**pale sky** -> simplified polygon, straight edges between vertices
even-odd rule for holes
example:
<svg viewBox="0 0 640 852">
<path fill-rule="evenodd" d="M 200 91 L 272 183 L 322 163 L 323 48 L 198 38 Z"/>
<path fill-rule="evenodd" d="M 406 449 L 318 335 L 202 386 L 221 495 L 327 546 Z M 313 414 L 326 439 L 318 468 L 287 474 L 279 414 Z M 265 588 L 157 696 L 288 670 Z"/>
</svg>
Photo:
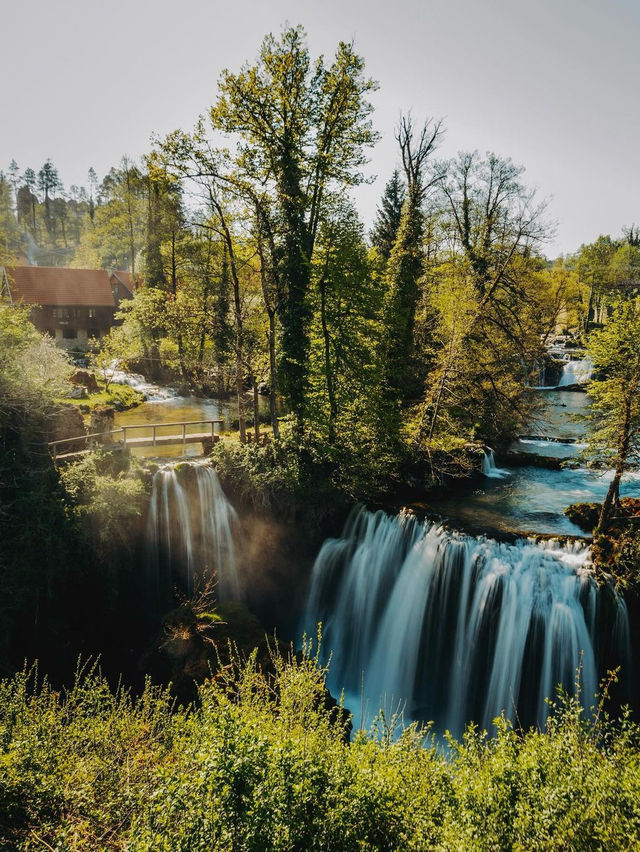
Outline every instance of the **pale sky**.
<svg viewBox="0 0 640 852">
<path fill-rule="evenodd" d="M 100 177 L 125 154 L 135 158 L 150 148 L 150 134 L 189 128 L 216 98 L 216 82 L 222 68 L 238 69 L 244 60 L 255 58 L 264 33 L 279 30 L 285 21 L 306 27 L 312 53 L 331 54 L 338 40 L 355 39 L 356 48 L 366 59 L 368 73 L 379 81 L 374 122 L 383 137 L 371 154 L 370 174 L 378 176 L 374 184 L 357 189 L 356 201 L 366 223 L 371 223 L 382 188 L 397 161 L 393 132 L 400 110 L 412 109 L 415 119 L 427 115 L 446 118 L 447 134 L 440 153 L 449 157 L 459 150 L 492 150 L 526 166 L 525 181 L 550 200 L 549 214 L 558 224 L 556 239 L 546 247 L 548 256 L 571 252 L 601 233 L 620 234 L 622 226 L 640 222 L 640 0 L 409 0 L 356 2 L 352 0 L 223 0 L 3 0 L 0 13 L 0 168 L 6 169 L 13 156 L 23 168 L 38 168 L 50 156 L 66 186 L 85 183 L 88 167 L 93 165 Z"/>
</svg>

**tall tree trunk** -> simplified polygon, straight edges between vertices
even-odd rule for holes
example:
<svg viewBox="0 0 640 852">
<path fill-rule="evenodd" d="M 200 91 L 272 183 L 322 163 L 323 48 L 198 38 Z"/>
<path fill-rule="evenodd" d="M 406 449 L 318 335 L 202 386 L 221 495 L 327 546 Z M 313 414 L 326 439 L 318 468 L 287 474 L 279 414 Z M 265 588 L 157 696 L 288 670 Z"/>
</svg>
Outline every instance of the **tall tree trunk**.
<svg viewBox="0 0 640 852">
<path fill-rule="evenodd" d="M 257 244 L 258 253 L 260 260 L 261 284 L 264 305 L 269 319 L 269 329 L 267 335 L 269 354 L 269 394 L 270 416 L 274 439 L 280 439 L 277 411 L 276 390 L 277 374 L 275 321 L 277 298 L 270 296 L 268 282 L 268 273 L 262 238 L 263 228 L 267 231 L 267 236 L 272 258 L 272 273 L 276 280 L 276 295 L 279 289 L 277 276 L 273 259 L 275 248 L 272 235 L 265 212 L 256 200 Z"/>
<path fill-rule="evenodd" d="M 131 186 L 130 171 L 127 165 L 126 172 L 127 198 L 127 209 L 129 237 L 129 248 L 131 271 L 133 277 L 135 274 L 135 260 L 136 256 L 135 247 L 134 224 L 134 219 L 132 210 L 131 193 Z"/>
<path fill-rule="evenodd" d="M 606 533 L 610 525 L 612 513 L 614 509 L 619 503 L 619 488 L 624 466 L 617 466 L 612 480 L 609 486 L 608 491 L 602 506 L 598 524 L 599 532 Z"/>
<path fill-rule="evenodd" d="M 280 435 L 277 411 L 276 390 L 277 372 L 275 338 L 275 312 L 269 309 L 269 330 L 268 335 L 269 357 L 269 395 L 270 417 L 274 438 L 279 439 Z"/>
<path fill-rule="evenodd" d="M 238 410 L 239 432 L 239 438 L 242 443 L 246 442 L 246 422 L 244 410 L 244 394 L 243 381 L 242 358 L 242 339 L 239 332 L 236 339 L 236 390 Z"/>
<path fill-rule="evenodd" d="M 326 279 L 322 277 L 319 287 L 320 291 L 321 321 L 324 345 L 324 365 L 325 379 L 329 404 L 328 440 L 330 444 L 335 443 L 336 436 L 337 404 L 335 394 L 333 373 L 331 364 L 330 343 L 330 338 L 327 321 L 326 312 Z"/>
<path fill-rule="evenodd" d="M 254 428 L 254 433 L 255 443 L 258 444 L 260 439 L 259 412 L 259 399 L 258 388 L 255 376 L 253 373 L 251 377 L 253 390 L 253 406 Z"/>
<path fill-rule="evenodd" d="M 630 444 L 632 398 L 633 388 L 637 387 L 637 381 L 632 384 L 628 390 L 625 402 L 624 418 L 620 428 L 614 476 L 611 482 L 601 510 L 598 526 L 601 533 L 605 533 L 610 525 L 612 513 L 615 507 L 619 505 L 619 490 L 621 478 L 624 472 Z"/>
<path fill-rule="evenodd" d="M 246 442 L 246 422 L 244 409 L 243 360 L 244 342 L 242 309 L 239 280 L 232 236 L 228 226 L 223 208 L 212 191 L 210 191 L 210 200 L 220 220 L 222 232 L 228 251 L 234 298 L 234 314 L 236 322 L 236 342 L 235 346 L 236 366 L 235 374 L 236 378 L 236 390 L 238 407 L 239 435 L 241 443 Z"/>
</svg>

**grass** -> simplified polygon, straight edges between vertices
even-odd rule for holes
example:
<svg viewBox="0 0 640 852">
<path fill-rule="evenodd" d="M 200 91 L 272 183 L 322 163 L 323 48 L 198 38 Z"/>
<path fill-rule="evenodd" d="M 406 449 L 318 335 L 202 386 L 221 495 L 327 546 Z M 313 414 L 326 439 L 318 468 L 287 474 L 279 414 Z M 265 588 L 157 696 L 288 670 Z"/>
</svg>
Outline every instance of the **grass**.
<svg viewBox="0 0 640 852">
<path fill-rule="evenodd" d="M 77 406 L 84 412 L 88 413 L 98 406 L 112 406 L 119 411 L 127 410 L 135 407 L 144 402 L 144 394 L 127 385 L 112 383 L 107 387 L 104 381 L 97 377 L 98 391 L 90 392 L 88 396 L 82 399 L 60 398 L 60 402 Z"/>
</svg>

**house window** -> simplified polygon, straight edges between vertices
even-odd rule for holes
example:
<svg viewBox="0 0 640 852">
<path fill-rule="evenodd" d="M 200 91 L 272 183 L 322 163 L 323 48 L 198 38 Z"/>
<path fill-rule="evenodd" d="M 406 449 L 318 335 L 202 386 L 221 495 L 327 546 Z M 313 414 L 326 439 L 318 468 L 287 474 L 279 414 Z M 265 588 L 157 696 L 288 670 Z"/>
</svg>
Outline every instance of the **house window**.
<svg viewBox="0 0 640 852">
<path fill-rule="evenodd" d="M 89 308 L 88 313 L 89 318 L 95 318 L 96 316 L 96 309 L 94 308 Z"/>
<path fill-rule="evenodd" d="M 63 339 L 77 339 L 77 330 L 72 328 L 64 328 L 63 331 Z"/>
</svg>

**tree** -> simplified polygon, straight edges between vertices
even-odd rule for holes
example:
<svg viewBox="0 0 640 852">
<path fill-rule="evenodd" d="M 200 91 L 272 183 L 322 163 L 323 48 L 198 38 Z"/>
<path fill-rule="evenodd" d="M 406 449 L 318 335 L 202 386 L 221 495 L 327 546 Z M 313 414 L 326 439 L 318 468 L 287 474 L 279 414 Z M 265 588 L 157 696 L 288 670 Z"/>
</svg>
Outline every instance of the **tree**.
<svg viewBox="0 0 640 852">
<path fill-rule="evenodd" d="M 110 266 L 129 270 L 134 274 L 139 271 L 138 260 L 145 247 L 148 221 L 148 206 L 149 190 L 147 177 L 137 165 L 124 157 L 118 168 L 112 168 L 103 180 L 100 189 L 102 202 L 96 206 L 92 226 L 85 231 L 75 253 L 73 265 L 77 267 L 102 268 Z"/>
<path fill-rule="evenodd" d="M 589 413 L 589 453 L 594 460 L 613 468 L 613 475 L 601 510 L 598 527 L 601 533 L 607 532 L 614 511 L 619 504 L 619 491 L 621 479 L 630 464 L 640 459 L 640 298 L 617 301 L 609 320 L 602 330 L 593 332 L 589 337 L 587 351 L 593 363 L 596 378 L 590 382 L 589 391 L 592 401 Z"/>
<path fill-rule="evenodd" d="M 279 263 L 283 289 L 281 374 L 291 406 L 299 424 L 303 422 L 307 388 L 310 309 L 309 296 L 312 257 L 326 194 L 332 185 L 346 187 L 362 182 L 361 166 L 365 163 L 364 150 L 377 139 L 369 120 L 372 108 L 366 96 L 376 88 L 374 82 L 364 76 L 364 61 L 354 52 L 352 44 L 340 42 L 332 65 L 327 67 L 321 58 L 312 64 L 302 28 L 288 27 L 278 39 L 271 34 L 264 39 L 256 65 L 244 67 L 237 75 L 224 70 L 219 86 L 221 94 L 211 112 L 213 127 L 239 136 L 236 160 L 240 172 L 257 186 L 269 185 L 274 197 L 282 247 Z"/>
<path fill-rule="evenodd" d="M 379 395 L 371 389 L 379 387 L 380 379 L 375 354 L 380 332 L 379 321 L 382 305 L 382 288 L 380 280 L 374 276 L 364 237 L 364 230 L 353 206 L 341 197 L 333 196 L 328 201 L 327 213 L 320 226 L 314 260 L 312 284 L 312 303 L 314 315 L 311 337 L 311 422 L 324 430 L 329 444 L 334 445 L 342 434 L 353 431 L 357 421 L 375 425 Z"/>
<path fill-rule="evenodd" d="M 13 192 L 13 199 L 16 205 L 17 210 L 17 200 L 18 190 L 20 183 L 19 167 L 15 159 L 12 159 L 8 170 L 9 176 L 9 182 L 11 185 Z"/>
<path fill-rule="evenodd" d="M 33 169 L 27 168 L 24 173 L 23 179 L 26 190 L 25 197 L 26 195 L 25 204 L 26 211 L 31 213 L 30 227 L 33 238 L 37 241 L 36 210 L 37 197 L 35 193 L 37 180 L 36 175 Z"/>
<path fill-rule="evenodd" d="M 403 205 L 406 193 L 399 171 L 395 169 L 385 188 L 377 214 L 376 220 L 371 235 L 371 243 L 378 251 L 383 261 L 387 262 L 396 239 L 400 225 Z"/>
<path fill-rule="evenodd" d="M 44 197 L 45 213 L 45 222 L 48 233 L 51 235 L 53 230 L 53 221 L 51 213 L 51 199 L 60 186 L 60 182 L 57 170 L 49 158 L 38 172 L 38 188 Z"/>
<path fill-rule="evenodd" d="M 0 258 L 6 258 L 5 262 L 11 264 L 11 256 L 21 245 L 21 236 L 19 227 L 13 212 L 12 193 L 9 182 L 0 171 Z M 0 259 L 0 266 L 3 261 Z"/>
<path fill-rule="evenodd" d="M 444 233 L 443 248 L 431 267 L 431 287 L 437 304 L 435 366 L 428 378 L 417 442 L 427 448 L 435 437 L 492 441 L 513 433 L 528 417 L 532 404 L 526 389 L 533 364 L 543 356 L 541 337 L 548 332 L 553 303 L 542 310 L 539 289 L 540 259 L 535 255 L 548 231 L 543 219 L 544 205 L 536 203 L 535 194 L 521 183 L 522 168 L 491 153 L 483 160 L 475 153 L 464 153 L 445 164 L 447 174 L 439 185 L 442 210 L 438 226 Z M 455 305 L 442 309 L 448 298 L 460 297 L 459 313 L 455 313 Z"/>
<path fill-rule="evenodd" d="M 424 202 L 426 194 L 442 177 L 438 171 L 428 173 L 429 159 L 436 150 L 442 135 L 442 122 L 427 118 L 418 136 L 410 115 L 402 116 L 395 136 L 400 149 L 407 186 L 398 232 L 390 253 L 386 270 L 388 292 L 385 310 L 385 335 L 383 354 L 385 376 L 384 389 L 392 408 L 396 410 L 398 404 L 418 395 L 422 388 L 416 376 L 414 333 L 416 309 L 420 295 L 420 281 L 424 268 Z"/>
<path fill-rule="evenodd" d="M 89 197 L 89 216 L 92 222 L 93 221 L 95 212 L 95 207 L 98 188 L 98 179 L 94 168 L 90 166 L 88 173 Z"/>
</svg>

